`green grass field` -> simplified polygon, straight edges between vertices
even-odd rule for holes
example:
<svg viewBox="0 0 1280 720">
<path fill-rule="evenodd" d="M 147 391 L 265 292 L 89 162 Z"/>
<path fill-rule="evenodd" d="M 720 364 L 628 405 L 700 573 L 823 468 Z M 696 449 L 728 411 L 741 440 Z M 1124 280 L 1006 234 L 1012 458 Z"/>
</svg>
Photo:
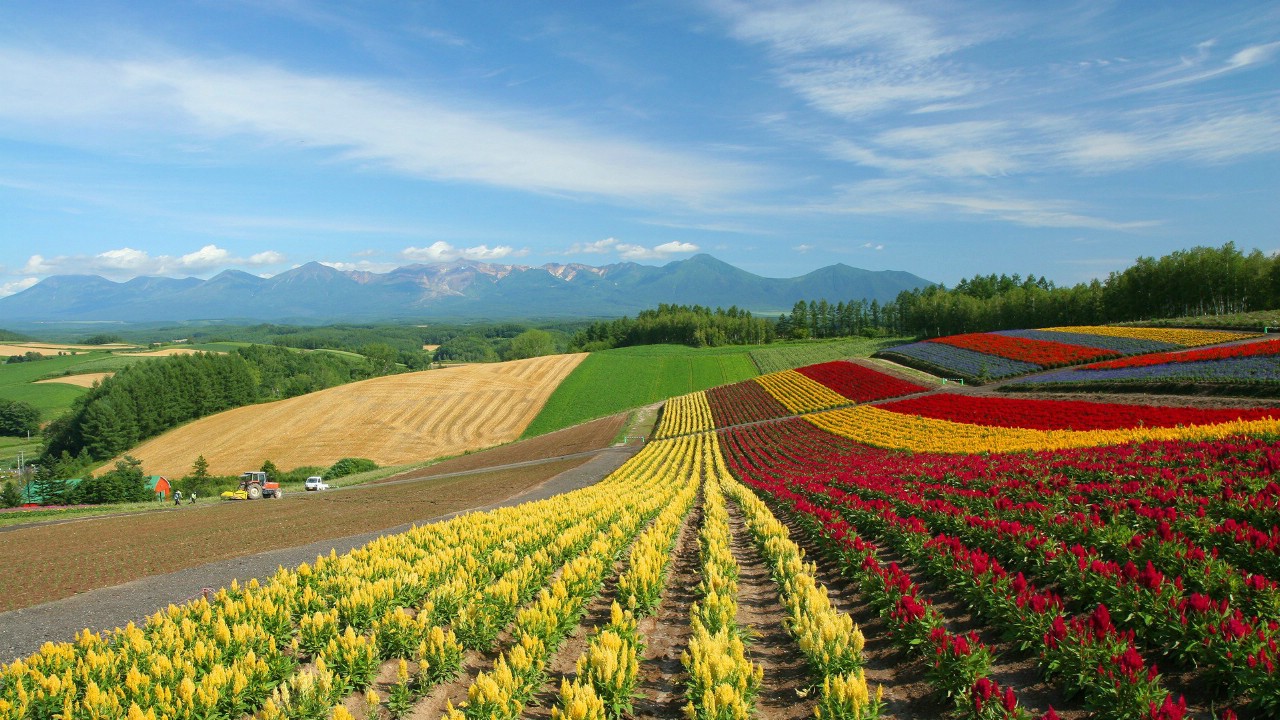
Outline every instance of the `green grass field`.
<svg viewBox="0 0 1280 720">
<path fill-rule="evenodd" d="M 757 373 L 746 346 L 695 349 L 681 346 L 662 345 L 622 348 L 592 353 L 555 390 L 542 410 L 526 430 L 523 437 L 533 437 L 601 417 L 687 393 L 754 377 Z"/>
<path fill-rule="evenodd" d="M 87 390 L 62 383 L 34 384 L 36 380 L 71 373 L 107 371 L 98 369 L 90 370 L 81 369 L 85 365 L 113 357 L 101 350 L 73 355 L 56 356 L 46 360 L 0 365 L 0 398 L 27 402 L 41 411 L 42 419 L 47 421 L 56 417 L 69 408 L 74 400 Z"/>
</svg>

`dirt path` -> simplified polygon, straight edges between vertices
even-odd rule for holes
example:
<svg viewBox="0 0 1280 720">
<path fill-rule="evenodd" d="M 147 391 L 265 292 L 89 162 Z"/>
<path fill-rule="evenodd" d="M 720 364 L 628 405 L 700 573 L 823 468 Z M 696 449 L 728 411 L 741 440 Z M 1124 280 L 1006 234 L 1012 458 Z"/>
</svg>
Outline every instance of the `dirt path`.
<svg viewBox="0 0 1280 720">
<path fill-rule="evenodd" d="M 688 646 L 691 634 L 689 626 L 690 608 L 696 598 L 696 587 L 701 578 L 698 555 L 698 530 L 702 521 L 702 507 L 700 502 L 688 514 L 680 531 L 662 598 L 656 613 L 640 622 L 639 630 L 646 644 L 639 666 L 638 694 L 634 706 L 633 720 L 666 720 L 682 717 L 686 675 L 680 656 Z"/>
<path fill-rule="evenodd" d="M 0 663 L 28 655 L 46 641 L 70 641 L 81 628 L 108 629 L 139 621 L 171 603 L 180 603 L 198 596 L 203 590 L 224 587 L 234 578 L 246 583 L 250 578 L 267 579 L 280 567 L 291 568 L 334 550 L 344 553 L 383 535 L 405 531 L 414 525 L 444 520 L 464 512 L 507 506 L 544 498 L 590 485 L 606 476 L 637 451 L 638 447 L 622 447 L 601 452 L 592 460 L 538 484 L 479 507 L 461 505 L 442 513 L 381 530 L 328 539 L 222 560 L 163 574 L 154 575 L 118 585 L 92 590 L 59 600 L 0 614 Z"/>
<path fill-rule="evenodd" d="M 739 566 L 738 623 L 749 630 L 748 658 L 764 669 L 763 685 L 757 699 L 757 716 L 765 720 L 802 720 L 813 717 L 816 694 L 809 692 L 811 683 L 806 662 L 793 639 L 782 627 L 786 612 L 781 603 L 778 588 L 744 523 L 739 508 L 729 501 L 728 508 L 732 537 L 731 548 Z"/>
</svg>

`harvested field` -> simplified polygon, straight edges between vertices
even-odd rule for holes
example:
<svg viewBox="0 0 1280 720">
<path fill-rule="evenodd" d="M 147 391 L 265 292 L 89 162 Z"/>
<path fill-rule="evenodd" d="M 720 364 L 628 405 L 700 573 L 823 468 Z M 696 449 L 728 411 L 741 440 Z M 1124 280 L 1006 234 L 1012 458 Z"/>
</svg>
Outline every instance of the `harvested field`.
<svg viewBox="0 0 1280 720">
<path fill-rule="evenodd" d="M 392 476 L 380 481 L 384 483 L 409 478 L 427 477 L 488 467 L 547 459 L 606 448 L 618 434 L 627 417 L 627 413 L 622 413 L 535 438 L 448 459 L 409 473 Z"/>
<path fill-rule="evenodd" d="M 135 346 L 124 344 L 96 345 L 61 344 L 55 343 L 32 342 L 28 343 L 20 343 L 0 344 L 0 355 L 22 355 L 28 352 L 36 352 L 47 355 L 54 354 L 60 351 L 67 352 L 78 352 L 129 349 Z"/>
<path fill-rule="evenodd" d="M 529 467 L 480 473 L 286 497 L 284 501 L 209 502 L 136 515 L 107 517 L 9 530 L 1 535 L 6 552 L 0 555 L 0 613 L 138 579 L 273 549 L 387 528 L 501 501 L 584 463 L 587 457 Z"/>
<path fill-rule="evenodd" d="M 36 383 L 56 383 L 73 385 L 86 388 L 92 387 L 95 382 L 99 382 L 105 378 L 113 376 L 114 372 L 99 372 L 95 373 L 88 373 L 76 374 L 36 381 Z"/>
<path fill-rule="evenodd" d="M 128 453 L 142 460 L 147 473 L 180 476 L 188 471 L 197 457 L 203 455 L 214 475 L 236 475 L 269 459 L 281 468 L 329 465 L 344 457 L 365 457 L 383 466 L 407 464 L 516 440 L 543 405 L 551 392 L 586 355 L 574 354 L 411 373 L 371 379 L 273 403 L 243 407 L 198 420 L 139 445 Z"/>
</svg>

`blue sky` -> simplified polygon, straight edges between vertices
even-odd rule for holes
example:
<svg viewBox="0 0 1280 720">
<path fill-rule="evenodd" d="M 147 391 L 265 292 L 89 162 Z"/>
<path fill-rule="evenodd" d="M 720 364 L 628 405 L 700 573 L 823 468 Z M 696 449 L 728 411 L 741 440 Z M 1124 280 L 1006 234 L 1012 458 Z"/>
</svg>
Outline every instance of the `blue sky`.
<svg viewBox="0 0 1280 720">
<path fill-rule="evenodd" d="M 0 3 L 0 294 L 12 294 L 52 274 L 208 276 L 230 266 L 267 276 L 315 259 L 340 268 L 382 271 L 404 264 L 465 258 L 505 263 L 662 263 L 704 252 L 761 275 L 788 278 L 838 261 L 862 268 L 905 270 L 945 284 L 979 273 L 1035 273 L 1067 285 L 1123 269 L 1135 258 L 1230 241 L 1271 254 L 1280 248 L 1280 4 L 1272 2 L 758 2 L 751 0 L 511 3 L 95 0 L 81 3 Z"/>
</svg>

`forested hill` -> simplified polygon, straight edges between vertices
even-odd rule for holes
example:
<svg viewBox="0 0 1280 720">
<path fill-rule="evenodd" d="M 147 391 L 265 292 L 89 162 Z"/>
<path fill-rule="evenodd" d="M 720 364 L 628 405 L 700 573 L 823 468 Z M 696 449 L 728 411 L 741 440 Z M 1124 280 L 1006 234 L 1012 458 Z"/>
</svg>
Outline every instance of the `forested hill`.
<svg viewBox="0 0 1280 720">
<path fill-rule="evenodd" d="M 226 410 L 262 401 L 290 397 L 394 371 L 394 363 L 372 363 L 363 358 L 353 359 L 326 352 L 305 352 L 279 347 L 252 345 L 227 354 L 201 353 L 169 356 L 131 365 L 105 380 L 77 399 L 70 412 L 51 423 L 45 430 L 47 441 L 42 466 L 52 469 L 58 464 L 106 460 L 181 423 Z"/>
</svg>

